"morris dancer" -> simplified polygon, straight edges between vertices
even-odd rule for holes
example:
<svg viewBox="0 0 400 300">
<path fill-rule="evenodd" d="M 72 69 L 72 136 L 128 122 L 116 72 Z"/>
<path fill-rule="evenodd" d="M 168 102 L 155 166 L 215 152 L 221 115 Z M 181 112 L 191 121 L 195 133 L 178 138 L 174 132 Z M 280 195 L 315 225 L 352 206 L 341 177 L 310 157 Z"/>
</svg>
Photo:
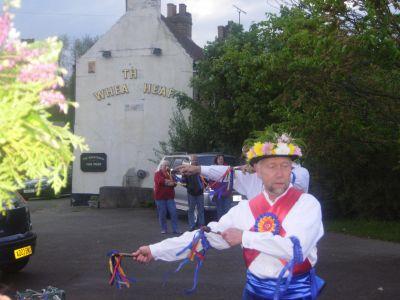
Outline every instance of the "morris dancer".
<svg viewBox="0 0 400 300">
<path fill-rule="evenodd" d="M 249 201 L 242 201 L 221 218 L 219 222 L 212 222 L 207 225 L 212 232 L 204 233 L 211 247 L 221 250 L 240 244 L 243 248 L 244 259 L 247 268 L 247 279 L 243 294 L 243 299 L 315 299 L 324 282 L 315 275 L 314 267 L 317 261 L 317 243 L 324 233 L 322 222 L 320 205 L 316 198 L 293 187 L 290 181 L 292 165 L 292 160 L 301 156 L 301 149 L 286 135 L 273 140 L 256 142 L 247 154 L 248 161 L 254 168 L 258 176 L 262 181 L 264 190 L 254 198 Z M 179 251 L 191 242 L 196 232 L 187 232 L 179 237 L 165 240 L 155 244 L 142 246 L 136 251 L 132 253 L 133 259 L 141 263 L 149 263 L 152 259 L 170 261 L 185 259 L 189 251 Z M 286 271 L 287 267 L 292 265 L 294 260 L 295 264 L 294 269 L 290 268 L 291 272 Z"/>
<path fill-rule="evenodd" d="M 255 173 L 253 168 L 247 164 L 239 168 L 234 170 L 234 174 L 233 189 L 250 200 L 263 191 L 263 183 L 259 176 Z M 228 170 L 229 166 L 216 165 L 204 166 L 183 165 L 176 168 L 176 171 L 186 175 L 192 175 L 199 174 L 212 181 L 218 181 Z M 308 194 L 309 184 L 309 173 L 307 169 L 303 167 L 298 163 L 292 162 L 291 182 L 293 186 Z"/>
</svg>

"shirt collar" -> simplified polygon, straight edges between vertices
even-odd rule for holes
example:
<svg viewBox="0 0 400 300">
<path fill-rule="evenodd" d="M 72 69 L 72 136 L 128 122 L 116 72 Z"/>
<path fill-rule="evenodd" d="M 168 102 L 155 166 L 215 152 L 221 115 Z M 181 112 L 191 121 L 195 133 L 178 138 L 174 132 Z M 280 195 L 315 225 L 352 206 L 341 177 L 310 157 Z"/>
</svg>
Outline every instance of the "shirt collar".
<svg viewBox="0 0 400 300">
<path fill-rule="evenodd" d="M 268 203 L 272 206 L 282 197 L 284 196 L 293 185 L 290 183 L 288 188 L 287 189 L 283 194 L 279 196 L 278 196 L 273 202 L 270 198 L 268 194 L 265 190 L 264 188 L 262 192 L 264 196 Z"/>
</svg>

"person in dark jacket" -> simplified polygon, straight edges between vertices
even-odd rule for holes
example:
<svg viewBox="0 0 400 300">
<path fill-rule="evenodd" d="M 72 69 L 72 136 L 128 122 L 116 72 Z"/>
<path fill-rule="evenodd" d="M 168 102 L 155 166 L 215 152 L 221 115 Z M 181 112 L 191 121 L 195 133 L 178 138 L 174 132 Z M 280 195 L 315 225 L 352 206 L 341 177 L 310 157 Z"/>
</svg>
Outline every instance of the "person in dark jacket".
<svg viewBox="0 0 400 300">
<path fill-rule="evenodd" d="M 182 179 L 184 183 L 186 183 L 187 192 L 189 209 L 188 212 L 188 219 L 189 223 L 190 231 L 194 230 L 196 228 L 196 224 L 194 214 L 196 207 L 197 209 L 198 217 L 197 222 L 199 227 L 205 225 L 204 208 L 204 199 L 203 190 L 204 188 L 202 179 L 199 174 L 194 174 L 196 175 L 183 176 Z M 198 165 L 198 159 L 196 155 L 191 155 L 191 165 Z"/>
<path fill-rule="evenodd" d="M 167 209 L 170 214 L 173 232 L 176 234 L 180 233 L 178 226 L 177 217 L 176 207 L 174 198 L 175 194 L 174 188 L 176 185 L 169 172 L 169 162 L 164 160 L 160 165 L 160 170 L 157 171 L 154 176 L 154 197 L 156 204 L 158 212 L 158 216 L 162 234 L 167 234 Z"/>
</svg>

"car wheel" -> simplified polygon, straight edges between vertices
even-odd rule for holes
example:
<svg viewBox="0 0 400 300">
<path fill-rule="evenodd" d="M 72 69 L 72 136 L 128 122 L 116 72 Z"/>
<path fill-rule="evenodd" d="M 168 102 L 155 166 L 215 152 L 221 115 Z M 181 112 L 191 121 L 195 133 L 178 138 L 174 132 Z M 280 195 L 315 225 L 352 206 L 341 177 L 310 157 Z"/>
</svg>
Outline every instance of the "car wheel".
<svg viewBox="0 0 400 300">
<path fill-rule="evenodd" d="M 6 273 L 14 273 L 18 272 L 24 268 L 27 264 L 29 261 L 29 257 L 17 261 L 13 263 L 8 264 L 1 266 L 1 270 Z"/>
</svg>

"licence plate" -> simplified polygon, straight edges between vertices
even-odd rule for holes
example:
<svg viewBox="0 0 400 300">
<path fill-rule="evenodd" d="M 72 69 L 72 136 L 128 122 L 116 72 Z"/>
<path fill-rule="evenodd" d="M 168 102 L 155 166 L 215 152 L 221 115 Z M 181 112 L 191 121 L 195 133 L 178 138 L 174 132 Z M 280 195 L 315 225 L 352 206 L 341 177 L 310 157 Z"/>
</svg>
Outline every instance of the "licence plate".
<svg viewBox="0 0 400 300">
<path fill-rule="evenodd" d="M 238 202 L 242 201 L 242 196 L 240 195 L 233 195 L 232 198 L 233 202 Z"/>
<path fill-rule="evenodd" d="M 24 189 L 23 192 L 26 193 L 34 193 L 35 191 L 35 189 Z"/>
<path fill-rule="evenodd" d="M 28 256 L 32 254 L 32 248 L 31 246 L 28 246 L 14 250 L 14 255 L 16 259 L 22 258 Z"/>
</svg>

